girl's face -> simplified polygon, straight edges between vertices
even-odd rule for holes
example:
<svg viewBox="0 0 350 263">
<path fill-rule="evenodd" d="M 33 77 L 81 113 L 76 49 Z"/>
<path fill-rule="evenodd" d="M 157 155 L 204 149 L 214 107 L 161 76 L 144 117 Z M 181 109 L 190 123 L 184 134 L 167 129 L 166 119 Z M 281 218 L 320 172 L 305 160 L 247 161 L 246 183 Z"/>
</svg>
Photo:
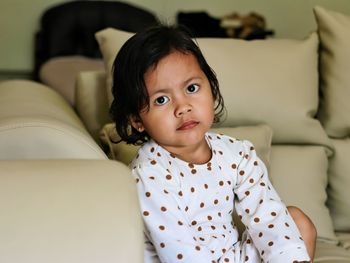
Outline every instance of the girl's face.
<svg viewBox="0 0 350 263">
<path fill-rule="evenodd" d="M 150 100 L 148 109 L 140 111 L 140 120 L 132 120 L 133 127 L 140 131 L 146 130 L 147 132 L 157 143 L 170 152 L 176 154 L 185 150 L 195 150 L 207 144 L 205 140 L 204 135 L 212 125 L 214 117 L 214 101 L 208 79 L 201 69 L 195 57 L 191 53 L 186 54 L 176 51 L 161 59 L 156 67 L 150 68 L 145 74 L 144 78 Z"/>
</svg>

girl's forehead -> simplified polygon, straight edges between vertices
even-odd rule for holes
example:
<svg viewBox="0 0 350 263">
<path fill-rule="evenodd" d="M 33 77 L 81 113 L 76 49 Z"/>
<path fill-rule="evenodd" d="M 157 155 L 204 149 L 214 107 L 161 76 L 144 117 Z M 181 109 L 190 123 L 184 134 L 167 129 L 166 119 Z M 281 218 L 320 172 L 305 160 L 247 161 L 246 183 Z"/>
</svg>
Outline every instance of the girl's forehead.
<svg viewBox="0 0 350 263">
<path fill-rule="evenodd" d="M 157 62 L 149 67 L 147 71 L 146 70 L 146 74 L 149 73 L 156 71 L 161 71 L 163 67 L 164 68 L 171 67 L 176 67 L 176 65 L 183 64 L 193 67 L 194 66 L 199 68 L 200 70 L 199 64 L 195 55 L 190 52 L 181 51 L 175 50 L 174 50 L 162 58 Z"/>
<path fill-rule="evenodd" d="M 168 90 L 173 88 L 182 87 L 188 84 L 191 80 L 195 80 L 199 81 L 202 80 L 207 81 L 207 77 L 202 70 L 195 56 L 191 53 L 185 53 L 177 51 L 169 54 L 159 61 L 155 66 L 151 68 L 145 73 L 144 78 L 147 90 L 150 96 L 151 95 L 162 90 Z"/>
</svg>

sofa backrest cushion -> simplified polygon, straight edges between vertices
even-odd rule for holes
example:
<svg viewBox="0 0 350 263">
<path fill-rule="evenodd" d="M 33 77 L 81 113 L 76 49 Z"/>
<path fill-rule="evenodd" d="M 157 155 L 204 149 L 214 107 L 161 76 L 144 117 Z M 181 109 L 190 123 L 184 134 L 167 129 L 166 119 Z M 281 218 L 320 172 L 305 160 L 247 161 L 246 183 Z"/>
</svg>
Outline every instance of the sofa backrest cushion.
<svg viewBox="0 0 350 263">
<path fill-rule="evenodd" d="M 337 239 L 334 232 L 333 223 L 331 218 L 330 211 L 326 205 L 327 195 L 328 175 L 327 177 L 328 162 L 327 155 L 323 146 L 302 145 L 273 145 L 271 150 L 270 175 L 271 181 L 286 205 L 296 206 L 303 210 L 311 219 L 316 226 L 318 238 L 326 242 L 337 243 Z"/>
<path fill-rule="evenodd" d="M 350 54 L 349 50 L 350 44 L 350 17 L 341 13 L 333 11 L 317 6 L 314 11 L 317 23 L 321 46 L 320 53 L 320 73 L 321 81 L 320 86 L 322 92 L 319 117 L 327 132 L 331 137 L 338 138 L 344 137 L 350 135 L 350 105 L 349 101 L 350 95 L 350 76 L 349 72 L 350 64 Z"/>
<path fill-rule="evenodd" d="M 85 71 L 94 71 L 103 70 L 104 68 L 102 59 L 98 59 L 90 58 L 82 56 L 64 56 L 52 58 L 45 62 L 41 67 L 39 73 L 40 82 L 51 88 L 55 90 L 60 94 L 74 107 L 76 106 L 75 89 L 75 84 L 77 76 L 80 72 Z"/>
<path fill-rule="evenodd" d="M 116 56 L 119 51 L 123 45 L 134 33 L 127 32 L 120 30 L 112 28 L 106 28 L 105 30 L 99 31 L 95 34 L 96 39 L 99 45 L 99 47 L 103 57 L 106 73 L 106 85 L 109 107 L 112 103 L 113 99 L 112 90 L 111 92 L 113 81 L 112 72 L 113 68 L 113 64 Z"/>
<path fill-rule="evenodd" d="M 76 82 L 76 110 L 79 116 L 85 125 L 86 128 L 95 140 L 99 142 L 99 133 L 103 126 L 107 123 L 111 122 L 111 119 L 109 115 L 109 109 L 107 95 L 105 91 L 106 89 L 106 73 L 103 69 L 102 71 L 88 71 L 80 72 L 77 77 Z"/>
<path fill-rule="evenodd" d="M 349 51 L 350 41 L 350 16 L 318 6 L 314 8 L 320 40 L 320 54 L 321 100 L 319 112 L 319 118 L 324 126 L 329 136 L 333 137 L 332 142 L 334 149 L 334 155 L 329 161 L 329 176 L 328 199 L 327 203 L 333 216 L 335 230 L 340 231 L 350 231 L 350 195 L 349 191 L 350 183 L 350 165 L 349 161 L 350 149 L 350 105 L 349 101 L 350 95 L 350 76 L 349 72 L 350 64 L 350 55 Z"/>
<path fill-rule="evenodd" d="M 197 41 L 209 64 L 217 74 L 221 91 L 224 97 L 228 115 L 221 125 L 232 127 L 265 123 L 272 127 L 274 132 L 273 143 L 307 143 L 330 145 L 327 137 L 318 120 L 314 119 L 318 106 L 318 41 L 317 34 L 313 33 L 306 40 L 278 40 L 274 39 L 250 41 L 231 39 L 207 38 L 198 38 Z M 111 88 L 112 78 L 112 65 L 116 55 L 122 45 L 132 34 L 111 28 L 100 31 L 96 35 L 105 63 L 107 74 L 107 90 L 110 104 L 112 100 Z"/>
<path fill-rule="evenodd" d="M 328 205 L 332 214 L 334 222 L 334 226 L 335 230 L 340 231 L 350 231 L 350 190 L 349 192 L 350 184 L 350 166 L 349 162 L 350 150 L 350 138 L 343 139 L 331 139 L 334 146 L 334 157 L 330 159 L 329 166 L 329 177 L 328 200 Z"/>
</svg>

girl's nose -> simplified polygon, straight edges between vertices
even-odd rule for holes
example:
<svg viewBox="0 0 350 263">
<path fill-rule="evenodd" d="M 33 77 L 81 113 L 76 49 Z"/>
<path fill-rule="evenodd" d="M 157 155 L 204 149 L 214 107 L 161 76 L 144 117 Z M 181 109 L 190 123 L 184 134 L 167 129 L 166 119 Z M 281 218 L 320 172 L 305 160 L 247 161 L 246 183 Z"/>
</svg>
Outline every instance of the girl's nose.
<svg viewBox="0 0 350 263">
<path fill-rule="evenodd" d="M 175 110 L 175 116 L 177 117 L 181 117 L 185 114 L 192 111 L 192 106 L 188 103 L 182 103 L 180 106 L 179 104 Z"/>
</svg>

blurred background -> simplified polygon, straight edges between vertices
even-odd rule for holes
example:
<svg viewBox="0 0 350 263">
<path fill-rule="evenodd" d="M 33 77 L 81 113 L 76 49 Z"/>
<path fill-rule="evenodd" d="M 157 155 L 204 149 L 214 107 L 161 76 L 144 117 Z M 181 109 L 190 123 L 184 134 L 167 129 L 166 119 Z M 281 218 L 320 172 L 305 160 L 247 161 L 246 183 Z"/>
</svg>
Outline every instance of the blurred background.
<svg viewBox="0 0 350 263">
<path fill-rule="evenodd" d="M 276 38 L 291 38 L 300 39 L 306 37 L 310 32 L 315 30 L 316 24 L 313 15 L 312 8 L 316 5 L 320 5 L 330 9 L 348 14 L 350 14 L 350 0 L 215 0 L 133 0 L 123 1 L 118 2 L 126 2 L 150 11 L 156 15 L 161 22 L 172 23 L 176 23 L 179 13 L 195 13 L 200 12 L 206 15 L 211 19 L 216 19 L 220 21 L 225 17 L 232 18 L 242 18 L 249 17 L 251 13 L 256 14 L 264 19 L 267 32 L 266 36 Z M 55 0 L 0 0 L 0 80 L 3 78 L 29 78 L 33 70 L 34 62 L 34 37 L 40 26 L 40 18 L 44 11 L 54 5 L 69 1 Z M 228 36 L 233 32 L 227 31 Z"/>
</svg>

